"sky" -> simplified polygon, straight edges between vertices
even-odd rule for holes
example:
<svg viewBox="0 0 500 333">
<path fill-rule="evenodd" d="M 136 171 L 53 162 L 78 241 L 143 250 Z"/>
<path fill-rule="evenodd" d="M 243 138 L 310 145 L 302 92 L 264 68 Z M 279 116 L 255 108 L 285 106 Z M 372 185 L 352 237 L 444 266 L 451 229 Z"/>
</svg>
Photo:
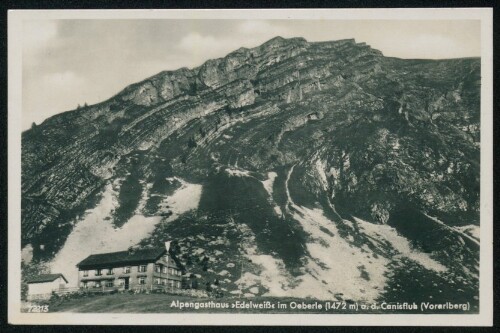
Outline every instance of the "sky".
<svg viewBox="0 0 500 333">
<path fill-rule="evenodd" d="M 23 130 L 28 129 L 34 121 L 38 125 L 45 119 L 55 114 L 74 109 L 79 105 L 98 103 L 111 97 L 131 83 L 138 82 L 163 70 L 173 70 L 183 67 L 196 67 L 208 59 L 220 57 L 241 47 L 255 47 L 276 36 L 289 37 L 303 37 L 309 41 L 322 41 L 355 38 L 357 42 L 365 42 L 385 55 L 402 58 L 421 58 L 436 59 L 480 56 L 480 21 L 468 20 L 401 21 L 393 20 L 208 20 L 141 19 L 137 20 L 76 19 L 53 20 L 24 20 L 22 38 L 22 122 Z"/>
</svg>

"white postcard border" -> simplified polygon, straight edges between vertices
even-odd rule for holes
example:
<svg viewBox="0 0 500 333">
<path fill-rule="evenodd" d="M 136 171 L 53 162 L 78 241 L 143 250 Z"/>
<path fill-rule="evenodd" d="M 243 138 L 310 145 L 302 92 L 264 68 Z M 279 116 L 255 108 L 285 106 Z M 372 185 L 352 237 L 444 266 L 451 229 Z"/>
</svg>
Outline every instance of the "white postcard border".
<svg viewBox="0 0 500 333">
<path fill-rule="evenodd" d="M 137 325 L 309 325 L 313 326 L 332 325 L 367 326 L 491 326 L 493 322 L 493 100 L 493 44 L 492 32 L 493 12 L 491 8 L 427 8 L 423 9 L 329 9 L 245 10 L 49 10 L 17 10 L 8 12 L 8 220 L 8 319 L 10 324 L 40 324 L 81 325 L 93 324 L 122 325 L 126 324 Z M 22 21 L 29 19 L 84 19 L 298 19 L 375 20 L 481 20 L 481 164 L 480 237 L 481 241 L 480 260 L 480 314 L 445 314 L 441 315 L 393 314 L 236 314 L 179 313 L 157 314 L 117 314 L 45 313 L 41 314 L 21 313 L 20 291 L 21 287 L 21 199 L 22 66 Z"/>
</svg>

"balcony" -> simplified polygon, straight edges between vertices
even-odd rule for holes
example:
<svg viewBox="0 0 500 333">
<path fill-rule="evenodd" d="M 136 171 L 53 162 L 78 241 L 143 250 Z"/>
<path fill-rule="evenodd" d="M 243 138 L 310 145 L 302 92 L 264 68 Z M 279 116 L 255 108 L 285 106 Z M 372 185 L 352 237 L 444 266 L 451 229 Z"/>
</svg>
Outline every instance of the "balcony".
<svg viewBox="0 0 500 333">
<path fill-rule="evenodd" d="M 182 276 L 174 275 L 165 273 L 161 272 L 163 273 L 154 272 L 153 275 L 153 277 L 158 278 L 166 278 L 170 280 L 180 281 L 182 280 Z"/>
<path fill-rule="evenodd" d="M 109 280 L 113 280 L 116 278 L 113 276 L 95 276 L 93 277 L 83 277 L 82 276 L 81 281 L 94 281 Z"/>
</svg>

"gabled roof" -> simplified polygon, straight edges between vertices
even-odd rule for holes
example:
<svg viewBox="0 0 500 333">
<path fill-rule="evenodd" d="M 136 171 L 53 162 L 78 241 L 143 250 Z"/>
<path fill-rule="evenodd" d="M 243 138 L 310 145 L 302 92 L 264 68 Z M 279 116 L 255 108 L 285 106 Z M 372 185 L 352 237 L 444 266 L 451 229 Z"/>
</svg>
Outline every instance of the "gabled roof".
<svg viewBox="0 0 500 333">
<path fill-rule="evenodd" d="M 62 277 L 67 284 L 68 282 L 66 278 L 65 278 L 63 274 L 59 273 L 55 274 L 44 274 L 29 278 L 27 281 L 27 284 L 52 282 L 60 277 Z"/>
<path fill-rule="evenodd" d="M 108 253 L 90 255 L 79 263 L 78 262 L 77 267 L 82 268 L 86 268 L 103 267 L 109 265 L 118 265 L 133 264 L 156 261 L 158 259 L 166 253 L 166 249 L 162 248 L 155 248 L 151 249 L 137 249 L 133 251 L 123 251 Z"/>
</svg>

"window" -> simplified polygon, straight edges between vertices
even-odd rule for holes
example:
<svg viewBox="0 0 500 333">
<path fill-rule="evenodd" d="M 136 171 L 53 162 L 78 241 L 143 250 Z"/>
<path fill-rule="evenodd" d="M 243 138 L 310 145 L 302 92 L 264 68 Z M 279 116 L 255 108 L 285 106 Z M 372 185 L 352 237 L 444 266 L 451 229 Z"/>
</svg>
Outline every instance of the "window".
<svg viewBox="0 0 500 333">
<path fill-rule="evenodd" d="M 101 283 L 98 281 L 96 281 L 94 287 L 96 288 L 100 288 L 101 287 Z"/>
<path fill-rule="evenodd" d="M 130 273 L 131 269 L 131 267 L 129 266 L 125 267 L 124 268 L 124 273 L 126 274 Z"/>
<path fill-rule="evenodd" d="M 117 280 L 119 281 L 119 286 L 124 286 L 125 284 L 125 279 L 121 279 Z"/>
<path fill-rule="evenodd" d="M 156 278 L 155 280 L 155 284 L 159 285 L 160 283 L 161 285 L 161 279 L 160 278 Z"/>
<path fill-rule="evenodd" d="M 169 256 L 167 255 L 164 256 L 164 261 L 167 262 L 168 262 L 168 260 Z"/>
<path fill-rule="evenodd" d="M 88 277 L 88 270 L 84 270 L 83 273 L 83 277 Z"/>
<path fill-rule="evenodd" d="M 96 269 L 95 272 L 96 277 L 97 276 L 101 276 L 102 274 L 102 269 Z"/>
<path fill-rule="evenodd" d="M 165 266 L 163 266 L 163 273 L 167 274 L 167 269 L 169 269 Z"/>
<path fill-rule="evenodd" d="M 146 265 L 140 265 L 138 268 L 138 272 L 146 272 Z"/>
<path fill-rule="evenodd" d="M 146 283 L 146 278 L 144 277 L 140 277 L 139 280 L 139 284 L 141 285 L 145 285 Z"/>
<path fill-rule="evenodd" d="M 85 289 L 88 289 L 88 284 L 85 280 L 83 283 L 82 281 L 81 287 Z"/>
<path fill-rule="evenodd" d="M 155 265 L 155 272 L 160 273 L 161 271 L 161 266 L 159 265 Z"/>
<path fill-rule="evenodd" d="M 167 279 L 162 279 L 162 285 L 164 285 L 164 287 L 167 283 Z"/>
<path fill-rule="evenodd" d="M 107 275 L 112 275 L 113 273 L 113 269 L 111 268 L 110 267 L 107 271 Z"/>
<path fill-rule="evenodd" d="M 107 282 L 106 283 L 106 287 L 114 287 L 113 281 L 109 281 Z"/>
<path fill-rule="evenodd" d="M 174 269 L 172 268 L 170 268 L 170 274 L 173 275 L 174 275 Z"/>
</svg>

